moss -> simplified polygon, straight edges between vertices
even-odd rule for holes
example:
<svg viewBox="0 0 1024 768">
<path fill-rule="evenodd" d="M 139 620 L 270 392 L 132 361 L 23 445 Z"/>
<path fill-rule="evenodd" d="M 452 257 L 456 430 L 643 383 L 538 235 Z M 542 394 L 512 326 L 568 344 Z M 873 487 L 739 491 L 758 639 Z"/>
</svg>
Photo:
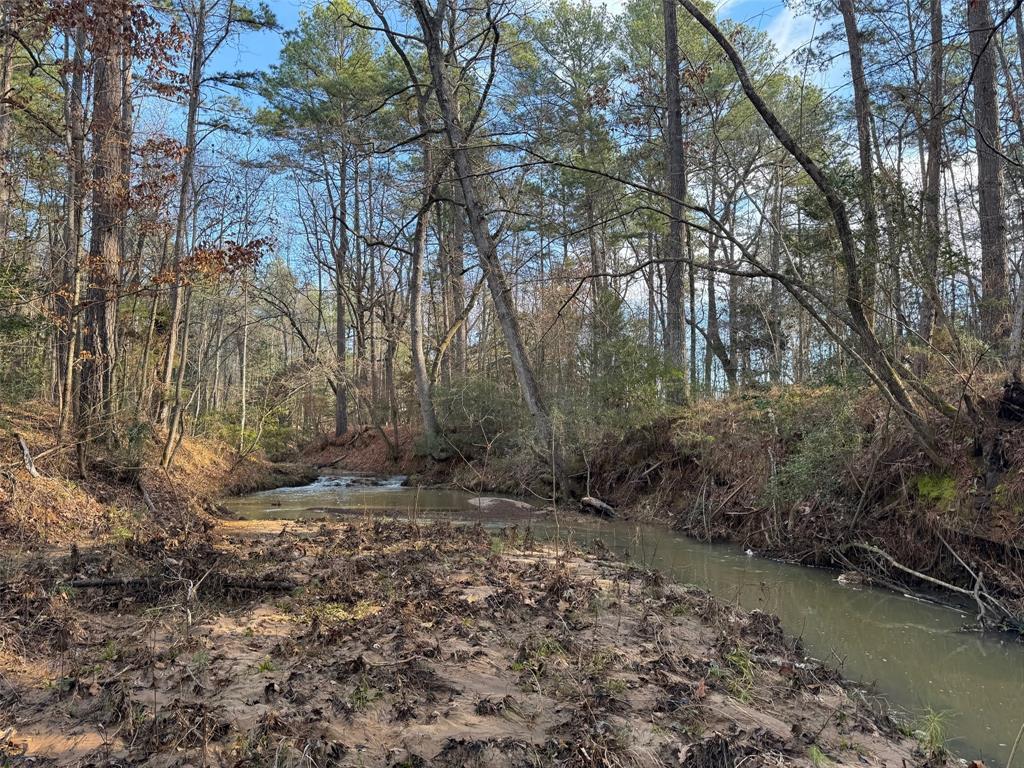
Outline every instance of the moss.
<svg viewBox="0 0 1024 768">
<path fill-rule="evenodd" d="M 950 476 L 942 474 L 929 473 L 918 476 L 916 480 L 917 498 L 937 506 L 950 507 L 956 501 L 956 481 Z"/>
</svg>

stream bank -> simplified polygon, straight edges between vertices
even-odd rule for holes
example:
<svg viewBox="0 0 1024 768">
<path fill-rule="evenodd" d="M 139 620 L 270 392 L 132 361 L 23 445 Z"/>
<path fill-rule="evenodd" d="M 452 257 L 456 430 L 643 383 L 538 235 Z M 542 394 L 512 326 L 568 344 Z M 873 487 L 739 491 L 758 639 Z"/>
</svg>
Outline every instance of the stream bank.
<svg viewBox="0 0 1024 768">
<path fill-rule="evenodd" d="M 974 591 L 985 596 L 986 624 L 1024 634 L 1024 450 L 1024 421 L 1002 407 L 1001 388 L 993 382 L 979 382 L 978 406 L 988 425 L 977 433 L 966 433 L 962 424 L 937 419 L 933 425 L 945 465 L 936 467 L 898 415 L 871 388 L 798 386 L 746 392 L 721 399 L 699 399 L 652 422 L 574 442 L 569 471 L 582 489 L 613 505 L 621 518 L 661 523 L 702 541 L 725 541 L 802 564 L 860 571 L 865 578 L 901 592 L 942 584 L 951 604 L 974 606 Z M 475 428 L 460 426 L 445 435 L 449 456 L 440 460 L 423 455 L 415 431 L 382 432 L 366 428 L 337 441 L 324 441 L 307 453 L 307 459 L 321 467 L 410 476 L 412 485 L 446 484 L 456 488 L 551 498 L 550 469 L 543 457 L 523 447 L 530 439 L 495 422 Z"/>
<path fill-rule="evenodd" d="M 874 587 L 829 570 L 755 556 L 732 543 L 704 543 L 656 524 L 559 512 L 525 501 L 451 489 L 408 487 L 405 477 L 337 473 L 324 475 L 308 486 L 258 493 L 223 501 L 225 509 L 244 519 L 261 521 L 384 518 L 403 520 L 451 520 L 496 531 L 513 526 L 530 531 L 537 541 L 568 542 L 585 549 L 593 546 L 609 550 L 635 568 L 659 572 L 668 583 L 697 586 L 730 605 L 778 616 L 786 633 L 799 637 L 806 655 L 836 665 L 847 678 L 869 684 L 885 711 L 896 711 L 905 722 L 932 721 L 932 731 L 942 731 L 954 753 L 966 758 L 983 758 L 989 765 L 1006 766 L 1024 707 L 1024 645 L 1003 634 L 962 631 L 972 617 L 962 612 L 886 589 Z"/>
<path fill-rule="evenodd" d="M 667 585 L 657 573 L 620 564 L 597 544 L 588 552 L 537 544 L 514 527 L 495 535 L 478 526 L 369 520 L 343 522 L 231 521 L 189 541 L 153 540 L 53 555 L 26 556 L 0 594 L 0 754 L 13 764 L 34 759 L 51 764 L 410 766 L 603 766 L 862 765 L 944 764 L 935 744 L 912 738 L 870 712 L 859 693 L 824 666 L 807 663 L 771 616 L 730 608 L 699 589 Z"/>
<path fill-rule="evenodd" d="M 73 439 L 57 440 L 58 411 L 51 403 L 31 402 L 16 406 L 0 404 L 0 556 L 25 548 L 46 548 L 54 545 L 91 544 L 99 540 L 186 535 L 195 528 L 214 524 L 219 498 L 312 482 L 319 474 L 310 464 L 273 462 L 258 451 L 239 452 L 222 440 L 188 436 L 182 441 L 169 468 L 159 465 L 163 442 L 152 426 L 139 424 L 136 431 L 119 435 L 118 445 L 96 444 L 85 478 L 79 474 Z M 21 443 L 33 458 L 31 472 L 26 465 Z"/>
</svg>

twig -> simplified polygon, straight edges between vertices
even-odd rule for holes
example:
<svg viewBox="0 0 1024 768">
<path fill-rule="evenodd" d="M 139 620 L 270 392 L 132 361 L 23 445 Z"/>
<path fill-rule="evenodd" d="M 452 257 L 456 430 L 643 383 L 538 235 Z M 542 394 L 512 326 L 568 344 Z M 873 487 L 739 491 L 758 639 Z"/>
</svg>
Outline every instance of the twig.
<svg viewBox="0 0 1024 768">
<path fill-rule="evenodd" d="M 1017 749 L 1024 734 L 1024 723 L 1023 721 L 1017 734 L 1011 749 L 1007 763 L 1007 768 L 1011 768 Z"/>
<path fill-rule="evenodd" d="M 640 477 L 640 479 L 644 479 L 652 472 L 664 463 L 664 460 L 660 460 L 654 464 L 644 471 Z"/>
</svg>

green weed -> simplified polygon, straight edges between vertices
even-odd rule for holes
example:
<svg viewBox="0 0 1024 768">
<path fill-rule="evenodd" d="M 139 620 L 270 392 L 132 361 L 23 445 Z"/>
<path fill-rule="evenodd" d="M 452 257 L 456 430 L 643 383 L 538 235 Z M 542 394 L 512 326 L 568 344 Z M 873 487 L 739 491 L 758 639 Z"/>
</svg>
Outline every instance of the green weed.
<svg viewBox="0 0 1024 768">
<path fill-rule="evenodd" d="M 937 711 L 928 707 L 915 724 L 913 734 L 929 757 L 940 757 L 946 753 L 946 728 L 948 713 Z"/>
<path fill-rule="evenodd" d="M 749 651 L 741 646 L 737 646 L 724 657 L 730 672 L 728 684 L 731 693 L 742 702 L 747 703 L 751 700 L 751 693 L 754 681 L 754 666 Z"/>
<path fill-rule="evenodd" d="M 807 754 L 815 768 L 826 768 L 832 765 L 833 761 L 826 755 L 817 744 L 812 744 L 808 749 Z"/>
</svg>

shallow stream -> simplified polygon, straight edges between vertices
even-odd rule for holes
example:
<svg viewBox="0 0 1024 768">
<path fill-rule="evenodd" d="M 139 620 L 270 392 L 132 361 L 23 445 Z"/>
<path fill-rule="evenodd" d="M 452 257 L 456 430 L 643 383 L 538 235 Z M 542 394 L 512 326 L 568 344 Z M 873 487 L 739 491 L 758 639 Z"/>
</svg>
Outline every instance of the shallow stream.
<svg viewBox="0 0 1024 768">
<path fill-rule="evenodd" d="M 354 475 L 324 476 L 307 486 L 274 490 L 226 500 L 225 508 L 250 519 L 300 519 L 374 513 L 400 516 L 443 517 L 495 526 L 530 523 L 537 537 L 559 535 L 581 544 L 598 536 L 607 546 L 642 566 L 659 569 L 676 581 L 701 586 L 722 599 L 779 615 L 788 634 L 800 636 L 808 653 L 841 669 L 846 677 L 871 684 L 896 708 L 918 717 L 929 710 L 943 713 L 950 748 L 967 759 L 983 758 L 989 766 L 1006 766 L 1013 740 L 1024 719 L 1024 644 L 1002 637 L 960 631 L 971 617 L 951 609 L 884 590 L 838 583 L 835 573 L 752 556 L 736 546 L 700 543 L 659 526 L 597 519 L 572 513 L 555 516 L 541 511 L 525 500 L 474 494 L 457 490 L 403 487 L 403 478 Z M 1014 761 L 1024 767 L 1024 744 Z"/>
</svg>

